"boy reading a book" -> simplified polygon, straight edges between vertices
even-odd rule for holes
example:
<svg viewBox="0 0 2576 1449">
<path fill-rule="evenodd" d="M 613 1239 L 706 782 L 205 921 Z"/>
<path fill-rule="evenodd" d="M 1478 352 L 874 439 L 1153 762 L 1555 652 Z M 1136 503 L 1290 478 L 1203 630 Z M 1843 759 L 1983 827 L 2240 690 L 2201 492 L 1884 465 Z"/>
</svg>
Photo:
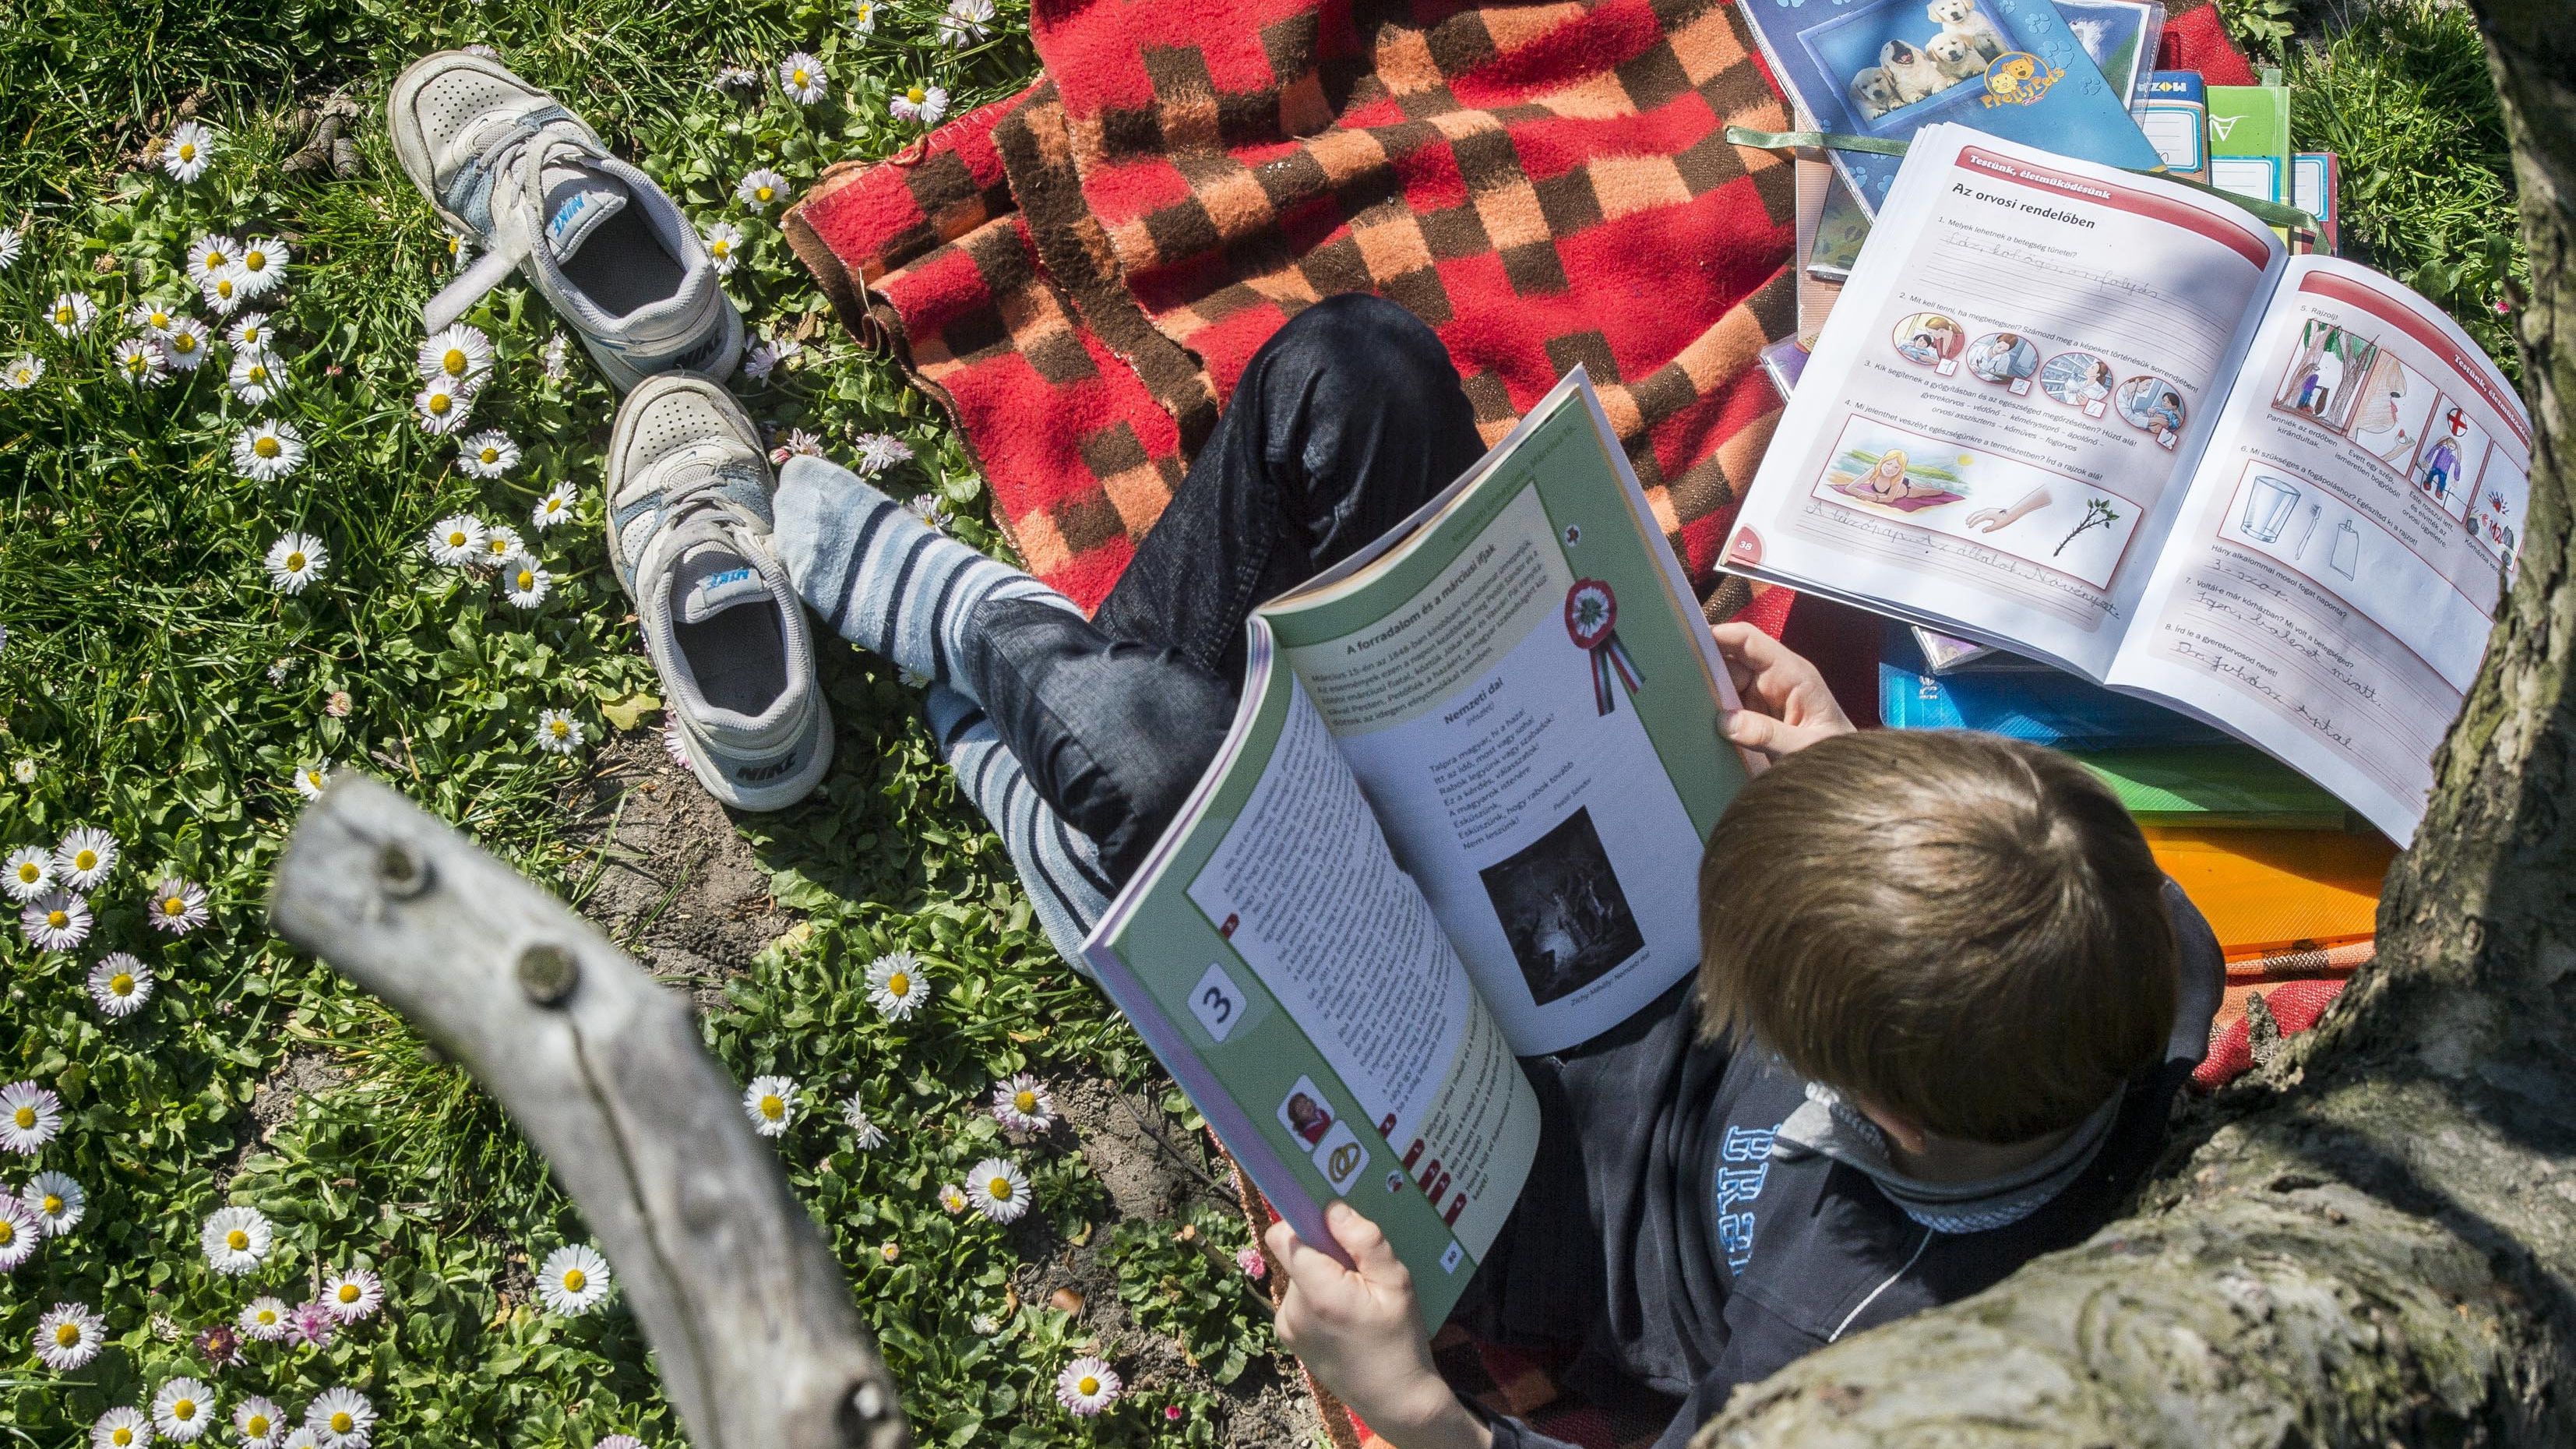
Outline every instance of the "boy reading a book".
<svg viewBox="0 0 2576 1449">
<path fill-rule="evenodd" d="M 1491 1336 L 1584 1339 L 1586 1366 L 1688 1397 L 1665 1439 L 1678 1446 L 1731 1390 L 1842 1334 L 1980 1289 L 2035 1253 L 2074 1242 L 2109 1218 L 2157 1147 L 2170 1094 L 2198 1056 L 2216 997 L 2217 949 L 2106 790 L 2061 756 L 1964 735 L 1855 735 L 1809 663 L 1748 627 L 1721 624 L 1716 640 L 1748 705 L 1723 723 L 1731 742 L 1782 759 L 1743 793 L 1711 838 L 1702 891 L 1707 961 L 1695 999 L 1684 984 L 1600 1040 L 1530 1065 L 1544 1115 L 1538 1167 L 1460 1312 Z M 799 592 L 836 632 L 929 679 L 932 727 L 966 794 L 995 825 L 1066 959 L 1171 819 L 1223 740 L 1242 683 L 1248 611 L 1388 532 L 1482 455 L 1471 407 L 1437 336 L 1391 302 L 1352 294 L 1309 307 L 1257 351 L 1187 479 L 1093 618 L 1038 581 L 939 534 L 849 472 L 808 457 L 787 464 L 776 496 L 777 548 Z M 1333 1220 L 1357 1271 L 1286 1235 L 1272 1240 L 1293 1284 L 1280 1325 L 1324 1380 L 1400 1449 L 1544 1441 L 1512 1422 L 1480 1420 L 1432 1373 L 1407 1281 L 1367 1222 L 1341 1208 Z"/>
<path fill-rule="evenodd" d="M 1703 959 L 1695 989 L 1679 988 L 1608 1036 L 1528 1067 L 1544 1110 L 1539 1165 L 1455 1317 L 1491 1338 L 1580 1344 L 1572 1378 L 1610 1372 L 1683 1398 L 1663 1449 L 1679 1449 L 1732 1392 L 1839 1338 L 1984 1289 L 2036 1254 L 2073 1245 L 2115 1217 L 2160 1147 L 2172 1095 L 2202 1054 L 2224 967 L 2210 929 L 2167 879 L 2111 793 L 2068 757 L 1999 737 L 1941 732 L 1851 732 L 1807 662 L 1769 641 L 1738 640 L 1751 741 L 1780 756 L 1739 795 L 1710 837 L 1700 881 Z M 1400 1449 L 1545 1445 L 1554 1441 L 1466 1406 L 1432 1370 L 1406 1273 L 1368 1220 L 1336 1202 L 1327 1217 L 1351 1268 L 1275 1225 L 1268 1242 L 1291 1282 L 1278 1317 L 1282 1339 L 1374 1430 Z"/>
</svg>

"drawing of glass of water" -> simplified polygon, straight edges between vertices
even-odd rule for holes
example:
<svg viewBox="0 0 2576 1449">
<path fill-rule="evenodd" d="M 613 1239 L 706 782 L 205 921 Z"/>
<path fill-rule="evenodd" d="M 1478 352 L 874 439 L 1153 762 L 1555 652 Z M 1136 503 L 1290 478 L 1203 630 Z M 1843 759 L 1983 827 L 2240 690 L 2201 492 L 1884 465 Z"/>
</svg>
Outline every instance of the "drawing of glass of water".
<svg viewBox="0 0 2576 1449">
<path fill-rule="evenodd" d="M 2297 486 L 2275 476 L 2258 474 L 2247 493 L 2242 522 L 2243 532 L 2252 540 L 2267 544 L 2277 542 L 2302 492 Z"/>
</svg>

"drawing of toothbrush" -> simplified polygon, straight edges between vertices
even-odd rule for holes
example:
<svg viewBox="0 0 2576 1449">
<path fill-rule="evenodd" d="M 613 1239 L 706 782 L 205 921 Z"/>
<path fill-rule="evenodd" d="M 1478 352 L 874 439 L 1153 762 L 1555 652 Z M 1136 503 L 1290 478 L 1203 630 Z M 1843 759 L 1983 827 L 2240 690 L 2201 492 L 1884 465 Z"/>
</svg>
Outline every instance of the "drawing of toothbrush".
<svg viewBox="0 0 2576 1449">
<path fill-rule="evenodd" d="M 2308 512 L 2307 520 L 2293 552 L 2293 562 L 2299 560 L 2315 530 L 2322 511 L 2320 504 L 2312 504 Z"/>
</svg>

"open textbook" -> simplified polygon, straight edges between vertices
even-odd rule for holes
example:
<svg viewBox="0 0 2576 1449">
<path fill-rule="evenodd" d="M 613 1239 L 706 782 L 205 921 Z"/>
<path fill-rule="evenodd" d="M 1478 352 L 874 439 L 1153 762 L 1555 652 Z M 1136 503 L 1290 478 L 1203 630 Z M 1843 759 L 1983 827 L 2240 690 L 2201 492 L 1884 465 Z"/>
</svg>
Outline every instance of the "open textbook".
<svg viewBox="0 0 2576 1449">
<path fill-rule="evenodd" d="M 1716 726 L 1735 698 L 1691 590 L 1579 367 L 1470 472 L 1370 549 L 1254 613 L 1242 705 L 1223 746 L 1180 814 L 1084 945 L 1102 983 L 1271 1203 L 1307 1242 L 1332 1250 L 1321 1209 L 1341 1196 L 1381 1226 L 1414 1275 L 1429 1324 L 1443 1319 L 1507 1217 L 1538 1144 L 1538 1103 L 1514 1058 L 1578 1044 L 1625 1019 L 1697 967 L 1696 875 L 1704 841 L 1747 772 Z"/>
<path fill-rule="evenodd" d="M 1943 126 L 1923 130 L 1803 371 L 1721 557 L 1730 570 L 1845 598 L 1965 638 L 2022 652 L 2218 725 L 2297 768 L 2402 844 L 2413 835 L 2432 784 L 2430 760 L 2477 671 L 2522 526 L 2533 441 L 2527 416 L 2507 381 L 2442 310 L 2378 273 L 2326 257 L 2291 258 L 2267 225 L 2210 194 Z"/>
</svg>

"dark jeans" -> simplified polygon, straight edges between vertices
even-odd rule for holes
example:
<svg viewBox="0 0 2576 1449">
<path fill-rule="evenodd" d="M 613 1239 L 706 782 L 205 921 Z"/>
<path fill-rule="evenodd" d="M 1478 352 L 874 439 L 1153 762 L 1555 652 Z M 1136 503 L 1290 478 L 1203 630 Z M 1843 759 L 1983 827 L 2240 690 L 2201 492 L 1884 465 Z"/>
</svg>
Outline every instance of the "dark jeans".
<svg viewBox="0 0 2576 1449">
<path fill-rule="evenodd" d="M 1246 621 L 1252 609 L 1371 543 L 1465 471 L 1485 451 L 1454 367 L 1433 331 L 1399 306 L 1370 294 L 1342 294 L 1305 310 L 1256 352 L 1192 470 L 1091 622 L 1036 600 L 995 600 L 980 608 L 961 672 L 1042 798 L 1099 846 L 1104 869 L 1123 884 L 1148 853 L 1213 758 L 1232 719 L 1244 676 Z"/>
</svg>

